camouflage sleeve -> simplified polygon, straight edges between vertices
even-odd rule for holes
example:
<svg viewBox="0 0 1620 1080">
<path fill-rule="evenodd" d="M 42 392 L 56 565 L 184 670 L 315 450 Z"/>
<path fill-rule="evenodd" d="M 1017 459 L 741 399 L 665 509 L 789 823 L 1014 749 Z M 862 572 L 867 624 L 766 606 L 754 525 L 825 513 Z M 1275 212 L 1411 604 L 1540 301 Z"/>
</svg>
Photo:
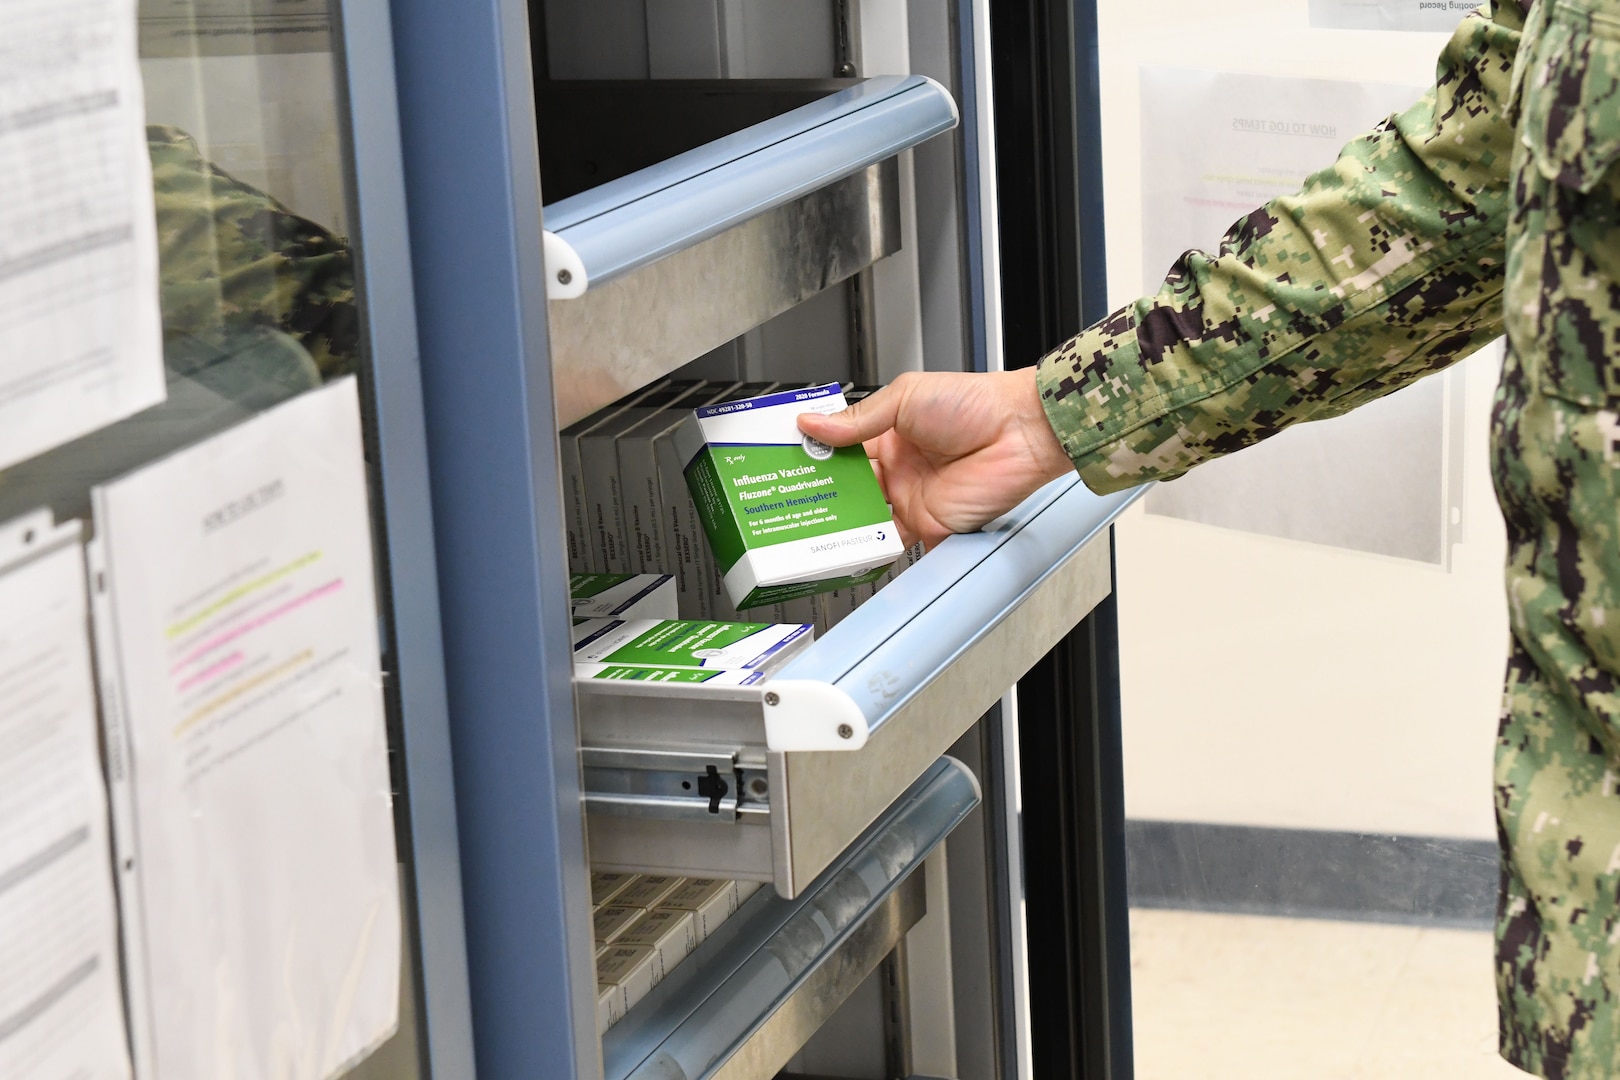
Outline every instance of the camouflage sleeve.
<svg viewBox="0 0 1620 1080">
<path fill-rule="evenodd" d="M 203 159 L 190 135 L 171 127 L 151 126 L 147 131 L 153 174 L 160 258 L 160 297 L 166 336 L 216 343 L 258 329 L 286 334 L 302 345 L 326 380 L 356 370 L 359 344 L 352 253 L 345 241 Z"/>
<path fill-rule="evenodd" d="M 1496 0 L 1465 19 L 1440 58 L 1435 87 L 1416 104 L 1344 148 L 1335 165 L 1309 178 L 1300 193 L 1276 199 L 1234 224 L 1215 254 L 1189 250 L 1173 266 L 1160 290 L 1115 312 L 1041 360 L 1038 377 L 1047 416 L 1087 485 L 1101 492 L 1180 475 L 1198 463 L 1238 450 L 1297 422 L 1338 415 L 1452 363 L 1500 334 L 1512 127 L 1504 114 L 1523 18 L 1512 0 Z"/>
</svg>

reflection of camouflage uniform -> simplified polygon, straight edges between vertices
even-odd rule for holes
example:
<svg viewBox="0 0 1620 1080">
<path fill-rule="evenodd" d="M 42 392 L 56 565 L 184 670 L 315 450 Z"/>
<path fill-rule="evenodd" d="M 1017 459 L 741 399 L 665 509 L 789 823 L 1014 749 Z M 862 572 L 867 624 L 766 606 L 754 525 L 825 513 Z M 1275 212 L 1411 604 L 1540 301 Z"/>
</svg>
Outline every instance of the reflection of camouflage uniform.
<svg viewBox="0 0 1620 1080">
<path fill-rule="evenodd" d="M 1235 224 L 1216 255 L 1188 252 L 1158 293 L 1117 312 L 1043 360 L 1040 379 L 1048 414 L 1087 483 L 1101 491 L 1180 474 L 1196 464 L 1252 443 L 1293 422 L 1337 415 L 1454 361 L 1505 329 L 1511 345 L 1494 411 L 1493 473 L 1510 534 L 1507 579 L 1513 635 L 1496 766 L 1496 800 L 1503 861 L 1497 964 L 1504 1057 L 1545 1077 L 1620 1077 L 1620 168 L 1620 13 L 1620 0 L 1525 0 L 1497 0 L 1464 21 L 1443 55 L 1434 92 L 1343 151 L 1337 165 Z"/>
<path fill-rule="evenodd" d="M 242 380 L 278 382 L 292 389 L 356 370 L 359 329 L 355 305 L 352 254 L 345 242 L 202 159 L 192 138 L 174 128 L 149 126 L 148 141 L 152 162 L 161 264 L 160 283 L 167 360 L 177 374 L 206 376 L 221 370 L 220 357 L 242 357 L 250 349 L 256 358 L 236 376 Z"/>
</svg>

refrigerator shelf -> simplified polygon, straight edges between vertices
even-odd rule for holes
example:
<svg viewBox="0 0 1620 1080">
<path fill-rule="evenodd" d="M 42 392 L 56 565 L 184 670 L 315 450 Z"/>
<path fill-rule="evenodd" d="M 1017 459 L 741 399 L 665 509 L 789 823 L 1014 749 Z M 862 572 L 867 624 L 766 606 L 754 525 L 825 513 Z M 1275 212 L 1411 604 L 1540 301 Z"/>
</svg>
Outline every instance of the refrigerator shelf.
<svg viewBox="0 0 1620 1080">
<path fill-rule="evenodd" d="M 603 1037 L 604 1075 L 609 1080 L 765 1080 L 776 1075 L 807 1039 L 861 983 L 927 910 L 922 862 L 980 802 L 979 786 L 967 767 L 949 757 L 940 759 L 800 897 L 789 901 L 761 890 Z"/>
<path fill-rule="evenodd" d="M 923 76 L 890 76 L 864 80 L 545 206 L 545 251 L 551 347 L 558 424 L 565 426 L 800 303 L 900 249 L 900 184 L 896 154 L 957 125 L 957 109 L 946 90 Z M 741 96 L 706 86 L 638 89 L 614 85 L 564 87 L 568 128 L 561 141 L 577 146 L 557 167 L 570 191 L 591 168 L 612 174 L 629 164 L 594 148 L 611 140 L 587 129 L 586 116 L 601 116 L 601 125 L 628 123 L 612 106 L 650 120 L 647 95 L 658 91 L 692 103 L 691 117 L 670 122 L 684 129 L 664 136 L 677 145 L 739 118 Z M 786 104 L 829 89 L 820 82 L 773 87 L 765 101 Z"/>
<path fill-rule="evenodd" d="M 982 533 L 953 536 L 765 682 L 746 687 L 594 680 L 576 682 L 590 847 L 596 868 L 770 880 L 782 896 L 795 896 L 839 857 L 892 802 L 1112 589 L 1108 526 L 1141 492 L 1096 496 L 1072 477 L 1053 482 Z"/>
</svg>

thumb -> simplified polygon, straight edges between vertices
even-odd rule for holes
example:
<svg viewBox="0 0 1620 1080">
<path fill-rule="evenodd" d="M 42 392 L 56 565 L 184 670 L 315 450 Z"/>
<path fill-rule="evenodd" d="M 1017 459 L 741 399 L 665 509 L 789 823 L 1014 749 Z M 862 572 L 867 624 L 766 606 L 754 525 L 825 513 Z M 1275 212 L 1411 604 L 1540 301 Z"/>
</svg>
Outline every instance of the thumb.
<svg viewBox="0 0 1620 1080">
<path fill-rule="evenodd" d="M 848 446 L 866 442 L 893 428 L 898 414 L 900 399 L 891 385 L 877 391 L 839 412 L 828 414 L 804 413 L 797 418 L 799 429 L 804 433 L 834 447 Z"/>
</svg>

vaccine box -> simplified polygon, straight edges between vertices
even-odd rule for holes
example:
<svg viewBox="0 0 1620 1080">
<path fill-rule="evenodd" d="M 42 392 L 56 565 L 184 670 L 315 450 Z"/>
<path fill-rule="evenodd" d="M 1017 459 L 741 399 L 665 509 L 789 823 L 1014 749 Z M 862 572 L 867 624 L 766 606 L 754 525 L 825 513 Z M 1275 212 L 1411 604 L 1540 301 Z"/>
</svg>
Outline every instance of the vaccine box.
<svg viewBox="0 0 1620 1080">
<path fill-rule="evenodd" d="M 628 620 L 600 619 L 576 623 L 573 629 L 575 663 L 654 667 L 727 670 L 747 669 L 770 671 L 809 645 L 813 637 L 813 626 L 801 624 L 738 623 L 668 620 Z"/>
<path fill-rule="evenodd" d="M 831 448 L 799 432 L 796 417 L 805 412 L 835 413 L 846 406 L 839 384 L 826 384 L 697 408 L 676 434 L 686 479 L 730 598 L 739 610 L 779 603 L 857 583 L 883 573 L 903 552 L 891 513 L 862 447 Z"/>
<path fill-rule="evenodd" d="M 660 518 L 669 565 L 659 568 L 676 576 L 680 619 L 735 619 L 736 611 L 725 597 L 723 580 L 715 564 L 685 478 L 676 443 L 684 415 L 654 438 L 653 450 L 656 463 L 661 513 Z M 741 383 L 719 400 L 726 401 L 759 396 L 776 388 L 778 384 L 770 382 Z"/>
<path fill-rule="evenodd" d="M 596 942 L 603 944 L 613 944 L 625 930 L 641 918 L 644 912 L 642 907 L 615 903 L 593 909 L 593 929 Z"/>
<path fill-rule="evenodd" d="M 701 393 L 704 383 L 693 380 L 667 382 L 655 393 L 644 395 L 578 437 L 578 451 L 582 473 L 587 526 L 598 562 L 592 564 L 593 569 L 610 573 L 632 573 L 641 569 L 631 549 L 619 469 L 618 448 L 620 438 L 687 399 L 682 411 L 690 409 L 693 397 Z"/>
<path fill-rule="evenodd" d="M 745 686 L 764 681 L 767 676 L 763 671 L 744 669 L 737 670 L 653 667 L 618 664 L 582 663 L 574 665 L 575 680 L 628 680 L 654 683 L 704 684 L 711 686 Z"/>
<path fill-rule="evenodd" d="M 689 409 L 725 400 L 738 384 L 729 382 L 706 382 L 683 401 L 679 407 L 673 407 L 621 434 L 617 440 L 618 482 L 622 512 L 633 569 L 643 573 L 672 574 L 676 579 L 678 592 L 687 569 L 679 560 L 676 552 L 668 546 L 662 511 L 664 501 L 659 485 L 656 450 L 659 440 L 673 435 Z M 671 613 L 668 617 L 701 617 Z"/>
<path fill-rule="evenodd" d="M 650 574 L 616 574 L 576 573 L 570 575 L 570 584 L 572 615 L 576 619 L 603 618 L 638 618 L 673 619 L 677 617 L 677 596 L 674 578 L 670 575 Z"/>
<path fill-rule="evenodd" d="M 583 465 L 580 453 L 580 438 L 638 401 L 663 389 L 665 382 L 660 381 L 565 428 L 559 435 L 559 452 L 564 492 L 566 535 L 570 569 L 574 571 L 601 571 L 605 569 L 589 522 Z"/>
<path fill-rule="evenodd" d="M 664 972 L 660 955 L 651 947 L 610 945 L 596 960 L 598 985 L 607 984 L 615 987 L 620 997 L 618 1013 L 621 1017 L 637 1004 L 662 979 Z"/>
<path fill-rule="evenodd" d="M 633 947 L 642 946 L 654 949 L 666 974 L 689 956 L 697 944 L 694 912 L 671 909 L 649 911 L 615 940 L 617 944 Z"/>
<path fill-rule="evenodd" d="M 639 875 L 617 872 L 593 872 L 591 879 L 592 902 L 595 907 L 609 903 L 614 895 L 631 884 Z"/>
<path fill-rule="evenodd" d="M 662 907 L 667 910 L 687 911 L 693 913 L 696 941 L 702 942 L 736 911 L 739 905 L 738 882 L 721 879 L 687 879 L 683 885 L 664 899 Z"/>
</svg>

